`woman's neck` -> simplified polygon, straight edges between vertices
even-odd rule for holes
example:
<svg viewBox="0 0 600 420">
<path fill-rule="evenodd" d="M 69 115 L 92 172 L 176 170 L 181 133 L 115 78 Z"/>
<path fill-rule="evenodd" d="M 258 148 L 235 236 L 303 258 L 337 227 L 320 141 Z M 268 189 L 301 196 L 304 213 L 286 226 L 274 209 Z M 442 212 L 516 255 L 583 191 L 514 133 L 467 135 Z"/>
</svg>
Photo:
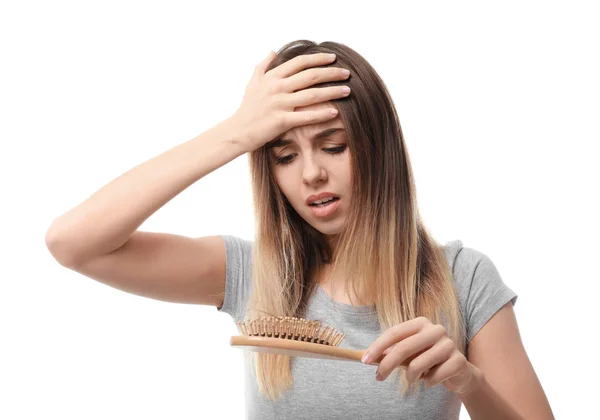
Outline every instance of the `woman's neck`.
<svg viewBox="0 0 600 420">
<path fill-rule="evenodd" d="M 331 264 L 325 264 L 320 272 L 316 277 L 317 283 L 334 301 L 348 305 L 359 306 L 365 305 L 366 306 L 374 304 L 372 303 L 366 303 L 361 301 L 361 299 L 355 297 L 352 303 L 349 296 L 345 290 L 345 282 L 343 278 L 332 279 L 330 274 Z"/>
</svg>

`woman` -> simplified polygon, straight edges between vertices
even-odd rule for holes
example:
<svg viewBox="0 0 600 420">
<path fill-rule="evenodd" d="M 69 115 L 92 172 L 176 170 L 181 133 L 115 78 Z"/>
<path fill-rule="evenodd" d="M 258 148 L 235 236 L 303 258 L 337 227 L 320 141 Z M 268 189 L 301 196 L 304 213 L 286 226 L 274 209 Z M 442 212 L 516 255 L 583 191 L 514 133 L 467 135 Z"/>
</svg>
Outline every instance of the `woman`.
<svg viewBox="0 0 600 420">
<path fill-rule="evenodd" d="M 456 241 L 440 246 L 431 238 L 419 216 L 410 162 L 392 99 L 374 69 L 356 52 L 340 43 L 299 41 L 284 46 L 275 57 L 272 53 L 256 67 L 239 109 L 228 119 L 203 134 L 130 171 L 54 222 L 47 235 L 48 248 L 62 265 L 126 291 L 169 301 L 212 304 L 238 321 L 268 315 L 301 317 L 321 320 L 346 335 L 341 347 L 368 349 L 371 357 L 362 364 L 257 353 L 246 362 L 248 418 L 390 418 L 457 419 L 463 402 L 472 419 L 553 418 L 550 408 L 520 340 L 513 308 L 518 296 L 503 282 L 489 257 Z M 136 231 L 145 219 L 189 185 L 244 153 L 249 153 L 256 217 L 256 240 L 252 242 L 228 235 L 195 239 Z M 119 208 L 118 198 L 151 185 L 155 188 L 132 207 Z M 367 365 L 383 353 L 378 369 Z M 412 357 L 405 370 L 398 366 Z"/>
</svg>

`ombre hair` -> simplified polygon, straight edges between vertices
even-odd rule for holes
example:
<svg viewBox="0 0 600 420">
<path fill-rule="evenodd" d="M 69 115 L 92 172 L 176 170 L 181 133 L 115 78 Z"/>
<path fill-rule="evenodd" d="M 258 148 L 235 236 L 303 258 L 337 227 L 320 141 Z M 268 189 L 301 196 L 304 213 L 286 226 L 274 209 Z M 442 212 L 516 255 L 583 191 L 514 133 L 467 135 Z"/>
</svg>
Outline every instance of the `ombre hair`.
<svg viewBox="0 0 600 420">
<path fill-rule="evenodd" d="M 351 88 L 350 96 L 330 101 L 338 110 L 346 130 L 351 163 L 352 193 L 345 225 L 339 235 L 335 252 L 330 251 L 324 235 L 306 222 L 295 210 L 279 188 L 274 176 L 267 144 L 249 153 L 256 230 L 253 253 L 252 288 L 245 319 L 255 319 L 265 315 L 305 317 L 308 299 L 317 287 L 315 276 L 329 263 L 332 278 L 346 278 L 345 290 L 353 303 L 352 295 L 363 301 L 374 302 L 382 332 L 392 326 L 422 316 L 445 326 L 449 336 L 464 355 L 466 345 L 463 317 L 444 249 L 429 234 L 419 216 L 413 174 L 396 109 L 384 83 L 370 64 L 354 50 L 340 43 L 301 40 L 289 43 L 282 47 L 268 67 L 268 71 L 299 55 L 319 53 L 336 53 L 336 62 L 325 66 L 348 68 L 351 73 L 350 79 L 314 85 L 320 87 L 348 84 Z M 260 392 L 271 400 L 276 399 L 293 384 L 289 356 L 254 352 L 252 365 Z M 396 368 L 395 372 L 399 374 L 399 392 L 404 393 L 418 389 L 418 383 L 407 383 L 404 369 Z"/>
</svg>

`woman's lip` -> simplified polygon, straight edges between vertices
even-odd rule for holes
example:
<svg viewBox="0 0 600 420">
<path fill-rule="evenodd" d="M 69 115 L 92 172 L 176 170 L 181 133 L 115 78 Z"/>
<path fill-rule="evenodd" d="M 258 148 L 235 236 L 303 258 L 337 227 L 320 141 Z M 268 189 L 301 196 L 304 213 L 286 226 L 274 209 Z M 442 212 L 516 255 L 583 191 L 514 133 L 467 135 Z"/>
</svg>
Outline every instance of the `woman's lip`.
<svg viewBox="0 0 600 420">
<path fill-rule="evenodd" d="M 309 205 L 313 202 L 332 197 L 337 198 L 341 198 L 330 192 L 325 192 L 317 195 L 312 195 L 306 200 L 306 204 Z"/>
<path fill-rule="evenodd" d="M 322 217 L 326 217 L 330 216 L 338 209 L 341 199 L 337 198 L 339 199 L 335 200 L 331 203 L 323 207 L 314 206 L 310 206 L 312 212 L 314 216 L 322 218 Z"/>
<path fill-rule="evenodd" d="M 312 206 L 312 203 L 316 201 L 320 201 L 322 200 L 331 198 L 339 200 L 341 198 L 337 196 L 326 196 L 328 197 L 318 198 L 320 199 L 315 199 L 308 201 L 307 200 L 307 205 Z"/>
</svg>

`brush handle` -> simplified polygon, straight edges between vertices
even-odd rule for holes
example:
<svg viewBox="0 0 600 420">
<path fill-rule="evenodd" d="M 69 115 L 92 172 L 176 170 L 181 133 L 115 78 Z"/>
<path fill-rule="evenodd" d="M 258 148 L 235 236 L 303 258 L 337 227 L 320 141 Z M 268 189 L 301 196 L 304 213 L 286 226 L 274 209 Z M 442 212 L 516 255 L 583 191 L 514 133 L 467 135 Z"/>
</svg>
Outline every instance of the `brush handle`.
<svg viewBox="0 0 600 420">
<path fill-rule="evenodd" d="M 304 357 L 339 360 L 354 361 L 360 362 L 366 350 L 356 350 L 336 347 L 328 345 L 277 338 L 267 337 L 245 336 L 232 336 L 230 342 L 231 346 L 247 350 L 277 354 L 295 357 Z M 378 359 L 368 364 L 372 365 L 378 365 L 385 355 L 381 355 Z"/>
</svg>

